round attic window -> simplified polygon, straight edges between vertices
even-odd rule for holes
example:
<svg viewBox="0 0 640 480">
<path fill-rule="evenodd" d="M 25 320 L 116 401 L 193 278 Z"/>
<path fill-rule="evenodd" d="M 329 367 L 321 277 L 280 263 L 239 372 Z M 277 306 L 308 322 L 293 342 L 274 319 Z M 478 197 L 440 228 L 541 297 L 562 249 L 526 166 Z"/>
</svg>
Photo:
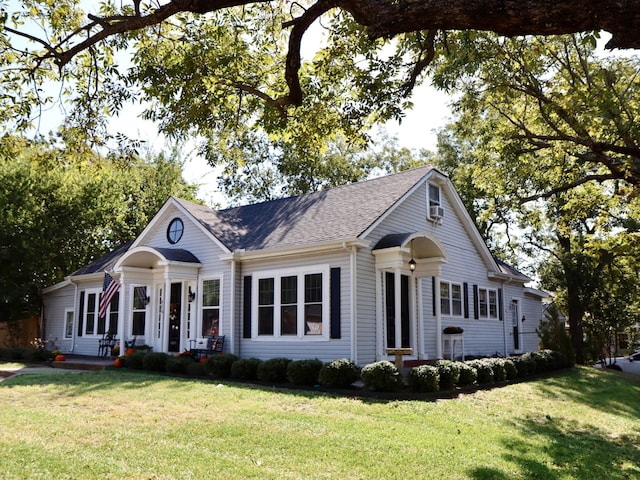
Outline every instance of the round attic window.
<svg viewBox="0 0 640 480">
<path fill-rule="evenodd" d="M 184 226 L 182 220 L 179 218 L 174 218 L 170 223 L 167 230 L 167 238 L 170 244 L 176 244 L 181 238 L 183 234 L 184 230 Z"/>
</svg>

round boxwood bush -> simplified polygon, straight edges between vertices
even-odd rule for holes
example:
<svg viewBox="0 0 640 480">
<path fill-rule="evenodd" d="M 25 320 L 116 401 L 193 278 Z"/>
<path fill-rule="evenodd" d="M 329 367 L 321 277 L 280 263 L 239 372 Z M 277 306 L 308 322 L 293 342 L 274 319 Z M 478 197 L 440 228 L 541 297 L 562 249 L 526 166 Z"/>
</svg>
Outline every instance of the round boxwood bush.
<svg viewBox="0 0 640 480">
<path fill-rule="evenodd" d="M 162 352 L 148 352 L 143 358 L 143 369 L 149 371 L 166 372 L 166 362 L 171 357 L 167 354 Z"/>
<path fill-rule="evenodd" d="M 215 378 L 229 378 L 230 376 L 232 365 L 240 358 L 235 355 L 228 353 L 218 353 L 207 357 L 204 363 L 204 369 L 207 374 Z"/>
<path fill-rule="evenodd" d="M 440 377 L 439 373 L 440 369 L 436 366 L 430 365 L 422 365 L 420 366 L 414 367 L 409 371 L 408 378 L 408 383 L 412 389 L 418 392 L 436 392 L 439 388 Z"/>
<path fill-rule="evenodd" d="M 321 385 L 330 388 L 347 388 L 360 378 L 360 369 L 350 360 L 346 358 L 337 359 L 323 365 L 319 373 L 318 380 Z"/>
<path fill-rule="evenodd" d="M 439 389 L 444 390 L 450 389 L 458 383 L 459 379 L 460 371 L 459 367 L 458 362 L 454 362 L 449 360 L 442 359 L 437 361 L 435 365 L 438 370 L 439 376 Z"/>
<path fill-rule="evenodd" d="M 513 380 L 517 378 L 518 378 L 518 372 L 515 364 L 511 358 L 508 358 L 504 359 L 504 366 L 507 380 Z"/>
<path fill-rule="evenodd" d="M 513 363 L 515 365 L 518 372 L 518 378 L 524 378 L 528 376 L 533 374 L 536 370 L 536 364 L 531 357 L 522 355 L 517 357 L 508 357 Z"/>
<path fill-rule="evenodd" d="M 288 364 L 287 369 L 287 377 L 290 382 L 297 385 L 314 385 L 318 383 L 318 378 L 320 370 L 324 364 L 318 359 L 308 359 L 306 360 L 296 360 Z"/>
<path fill-rule="evenodd" d="M 255 358 L 242 358 L 233 363 L 231 368 L 230 375 L 231 378 L 241 380 L 257 380 L 257 370 L 259 366 L 262 362 L 262 360 Z"/>
<path fill-rule="evenodd" d="M 491 366 L 494 376 L 494 381 L 499 382 L 505 381 L 507 377 L 505 368 L 504 363 L 504 359 L 500 358 L 493 358 L 484 360 Z"/>
<path fill-rule="evenodd" d="M 204 366 L 202 363 L 196 362 L 190 362 L 186 367 L 186 374 L 190 376 L 199 377 L 203 377 L 206 375 L 205 371 Z"/>
<path fill-rule="evenodd" d="M 484 359 L 468 361 L 469 365 L 476 369 L 477 373 L 477 384 L 488 384 L 493 383 L 494 379 L 494 373 L 490 363 Z"/>
<path fill-rule="evenodd" d="M 266 360 L 258 366 L 257 375 L 258 380 L 265 382 L 269 382 L 282 383 L 287 381 L 287 369 L 290 362 L 291 364 L 291 359 L 278 357 Z"/>
<path fill-rule="evenodd" d="M 189 357 L 180 356 L 178 357 L 174 357 L 172 356 L 167 359 L 165 366 L 166 372 L 174 374 L 185 374 L 187 370 L 188 365 L 195 362 Z"/>
<path fill-rule="evenodd" d="M 404 383 L 401 374 L 395 365 L 388 361 L 380 361 L 364 366 L 361 372 L 361 378 L 366 388 L 373 391 L 382 391 L 391 392 L 398 391 L 403 387 Z"/>
<path fill-rule="evenodd" d="M 143 370 L 144 368 L 143 362 L 144 358 L 147 354 L 146 352 L 136 351 L 134 353 L 120 357 L 122 362 L 125 367 L 138 370 Z"/>
<path fill-rule="evenodd" d="M 462 387 L 474 385 L 477 381 L 478 376 L 477 371 L 474 367 L 468 364 L 469 363 L 460 362 L 458 366 L 459 366 L 459 376 L 458 385 Z"/>
</svg>

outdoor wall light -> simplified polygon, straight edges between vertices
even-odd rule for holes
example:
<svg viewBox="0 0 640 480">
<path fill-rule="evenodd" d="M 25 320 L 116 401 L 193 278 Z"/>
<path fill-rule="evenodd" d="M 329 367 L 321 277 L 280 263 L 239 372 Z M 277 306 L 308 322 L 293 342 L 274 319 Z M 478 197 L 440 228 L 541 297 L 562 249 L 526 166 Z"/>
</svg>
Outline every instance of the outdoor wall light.
<svg viewBox="0 0 640 480">
<path fill-rule="evenodd" d="M 412 238 L 410 246 L 411 252 L 411 258 L 409 262 L 409 267 L 411 272 L 413 273 L 415 270 L 417 265 L 416 262 L 413 257 L 413 240 Z"/>
<path fill-rule="evenodd" d="M 196 293 L 192 291 L 191 286 L 189 286 L 188 291 L 188 298 L 189 302 L 193 302 L 195 300 L 196 294 Z"/>
</svg>

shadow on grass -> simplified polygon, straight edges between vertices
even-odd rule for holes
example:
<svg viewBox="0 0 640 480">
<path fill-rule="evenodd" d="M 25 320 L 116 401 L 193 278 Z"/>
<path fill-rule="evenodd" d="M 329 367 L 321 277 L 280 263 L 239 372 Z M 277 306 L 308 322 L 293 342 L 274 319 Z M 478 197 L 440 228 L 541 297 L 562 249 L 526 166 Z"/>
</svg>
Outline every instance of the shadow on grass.
<svg viewBox="0 0 640 480">
<path fill-rule="evenodd" d="M 638 434 L 632 433 L 612 439 L 607 433 L 593 425 L 589 430 L 549 417 L 544 419 L 528 419 L 515 425 L 524 434 L 513 440 L 504 441 L 509 453 L 504 455 L 505 459 L 519 466 L 521 478 L 541 478 L 545 479 L 572 478 L 583 480 L 591 479 L 596 480 L 606 479 L 610 480 L 640 478 L 640 452 L 638 445 L 640 438 Z M 513 477 L 497 469 L 480 467 L 469 471 L 470 477 L 478 480 L 505 479 Z M 541 456 L 545 457 L 544 461 L 538 460 Z"/>
<path fill-rule="evenodd" d="M 514 419 L 512 425 L 520 434 L 517 438 L 505 439 L 504 444 L 508 451 L 504 456 L 505 460 L 519 466 L 519 478 L 542 478 L 546 479 L 567 478 L 600 480 L 605 478 L 609 480 L 640 478 L 640 433 L 633 431 L 625 432 L 616 436 L 597 425 L 587 425 L 577 421 L 554 417 L 553 411 L 543 417 Z M 599 411 L 611 413 L 634 420 L 640 417 L 639 386 L 637 379 L 629 378 L 616 372 L 605 372 L 581 367 L 567 373 L 542 379 L 538 383 L 539 390 L 553 398 L 569 400 L 584 404 Z M 470 477 L 479 480 L 506 479 L 514 476 L 497 469 L 478 467 L 469 472 Z"/>
<path fill-rule="evenodd" d="M 640 411 L 639 390 L 640 380 L 637 375 L 625 374 L 613 371 L 604 371 L 588 367 L 579 367 L 573 371 L 547 378 L 539 383 L 540 391 L 552 397 L 564 397 L 579 402 L 603 412 L 613 412 L 631 419 L 640 418 Z"/>
</svg>

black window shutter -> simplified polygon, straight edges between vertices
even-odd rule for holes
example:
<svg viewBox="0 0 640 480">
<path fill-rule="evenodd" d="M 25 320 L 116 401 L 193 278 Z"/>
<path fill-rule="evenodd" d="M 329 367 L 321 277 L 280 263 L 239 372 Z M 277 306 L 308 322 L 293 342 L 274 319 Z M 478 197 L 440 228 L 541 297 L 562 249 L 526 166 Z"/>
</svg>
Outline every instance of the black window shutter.
<svg viewBox="0 0 640 480">
<path fill-rule="evenodd" d="M 463 294 L 464 314 L 464 318 L 469 318 L 469 303 L 468 294 L 469 296 L 468 287 L 468 283 L 464 282 L 466 283 L 463 283 Z"/>
<path fill-rule="evenodd" d="M 433 315 L 435 318 L 436 312 L 436 277 L 432 277 L 432 307 Z"/>
<path fill-rule="evenodd" d="M 79 337 L 83 335 L 83 330 L 84 310 L 85 292 L 83 291 L 81 292 L 80 293 L 79 308 L 78 317 L 78 325 L 77 336 Z"/>
<path fill-rule="evenodd" d="M 502 290 L 500 287 L 498 290 L 498 310 L 499 320 L 503 322 L 503 303 Z"/>
<path fill-rule="evenodd" d="M 341 308 L 340 304 L 341 300 L 341 294 L 340 290 L 341 286 L 340 277 L 341 270 L 340 267 L 335 267 L 330 269 L 330 339 L 337 339 L 341 338 L 341 326 L 340 322 L 341 318 Z"/>
<path fill-rule="evenodd" d="M 252 306 L 251 302 L 252 298 L 252 276 L 244 276 L 243 311 L 243 338 L 251 338 L 252 332 L 251 320 L 252 310 Z"/>
<path fill-rule="evenodd" d="M 479 299 L 478 292 L 478 287 L 477 285 L 473 285 L 473 299 L 474 315 L 474 319 L 479 319 L 479 307 L 478 303 Z"/>
</svg>

